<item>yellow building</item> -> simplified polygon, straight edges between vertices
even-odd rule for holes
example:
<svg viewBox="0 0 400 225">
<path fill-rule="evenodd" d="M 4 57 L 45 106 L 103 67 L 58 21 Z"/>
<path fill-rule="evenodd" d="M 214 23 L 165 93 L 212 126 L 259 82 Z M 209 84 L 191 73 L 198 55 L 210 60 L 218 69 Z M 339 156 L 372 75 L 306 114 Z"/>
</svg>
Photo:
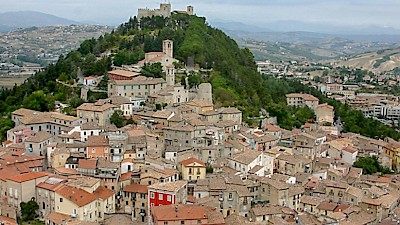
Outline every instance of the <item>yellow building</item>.
<svg viewBox="0 0 400 225">
<path fill-rule="evenodd" d="M 384 149 L 384 153 L 388 155 L 392 160 L 392 168 L 396 171 L 400 171 L 400 146 L 397 142 L 390 140 L 389 140 L 390 142 L 386 145 Z"/>
<path fill-rule="evenodd" d="M 195 181 L 201 179 L 205 179 L 206 173 L 206 164 L 199 160 L 195 158 L 190 158 L 180 162 L 181 167 L 181 171 L 183 180 L 191 181 Z"/>
<path fill-rule="evenodd" d="M 77 218 L 78 220 L 85 221 L 96 222 L 98 214 L 96 204 L 96 197 L 95 195 L 84 190 L 69 186 L 65 186 L 55 191 L 55 212 L 70 215 L 74 218 Z"/>
<path fill-rule="evenodd" d="M 65 214 L 77 219 L 81 221 L 98 222 L 103 221 L 105 214 L 115 213 L 115 194 L 112 190 L 108 189 L 103 186 L 99 186 L 96 190 L 91 193 L 85 190 L 70 186 L 66 185 L 55 191 L 55 212 Z"/>
</svg>

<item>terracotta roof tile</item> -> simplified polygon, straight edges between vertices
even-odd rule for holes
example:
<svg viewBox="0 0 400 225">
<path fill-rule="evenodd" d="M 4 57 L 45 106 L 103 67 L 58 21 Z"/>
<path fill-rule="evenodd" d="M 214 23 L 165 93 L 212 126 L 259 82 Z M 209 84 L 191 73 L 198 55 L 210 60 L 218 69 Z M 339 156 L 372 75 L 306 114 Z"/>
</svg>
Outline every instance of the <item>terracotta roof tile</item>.
<svg viewBox="0 0 400 225">
<path fill-rule="evenodd" d="M 39 172 L 27 172 L 29 173 L 25 173 L 9 177 L 8 180 L 9 180 L 20 183 L 22 182 L 26 182 L 27 181 L 32 180 L 43 177 L 48 176 L 48 174 L 47 173 Z"/>
<path fill-rule="evenodd" d="M 189 158 L 180 162 L 180 164 L 185 165 L 183 166 L 188 166 L 189 164 L 196 163 L 201 165 L 197 167 L 205 167 L 206 165 L 205 163 L 198 159 L 192 157 L 190 158 Z"/>
<path fill-rule="evenodd" d="M 158 222 L 163 221 L 171 221 L 194 220 L 209 220 L 204 224 L 224 224 L 223 214 L 219 213 L 212 213 L 216 210 L 208 206 L 188 205 L 163 205 L 161 206 L 157 206 L 152 208 L 152 215 Z M 210 223 L 210 220 L 213 220 L 213 223 Z M 210 218 L 212 214 L 212 218 Z"/>
<path fill-rule="evenodd" d="M 97 160 L 95 159 L 80 159 L 78 163 L 78 167 L 76 168 L 83 169 L 88 169 L 95 170 L 97 167 Z"/>
<path fill-rule="evenodd" d="M 99 186 L 93 193 L 96 197 L 102 199 L 102 200 L 106 200 L 107 199 L 113 195 L 114 195 L 114 191 L 111 190 L 103 186 Z"/>
<path fill-rule="evenodd" d="M 45 220 L 48 220 L 55 224 L 60 224 L 64 222 L 65 221 L 70 218 L 70 215 L 68 215 L 56 212 L 54 212 L 50 213 L 47 217 L 46 215 Z"/>
<path fill-rule="evenodd" d="M 70 201 L 74 204 L 80 207 L 81 207 L 90 203 L 96 200 L 96 196 L 85 191 L 84 190 L 69 186 L 64 186 L 55 192 L 62 196 L 66 199 Z"/>
<path fill-rule="evenodd" d="M 133 183 L 135 184 L 131 184 L 124 187 L 123 191 L 127 192 L 136 193 L 140 193 L 147 194 L 148 192 L 147 186 L 138 184 Z"/>
</svg>

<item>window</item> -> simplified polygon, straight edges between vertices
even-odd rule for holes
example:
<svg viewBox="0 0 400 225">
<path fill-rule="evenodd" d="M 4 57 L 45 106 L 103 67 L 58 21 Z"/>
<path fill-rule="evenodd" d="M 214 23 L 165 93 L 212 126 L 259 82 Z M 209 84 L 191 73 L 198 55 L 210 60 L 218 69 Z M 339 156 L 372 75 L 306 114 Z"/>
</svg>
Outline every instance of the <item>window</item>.
<svg viewBox="0 0 400 225">
<path fill-rule="evenodd" d="M 124 85 L 124 90 L 126 90 L 126 85 Z"/>
<path fill-rule="evenodd" d="M 170 202 L 171 202 L 171 195 L 167 195 L 167 201 Z"/>
<path fill-rule="evenodd" d="M 96 153 L 96 151 L 93 147 L 92 149 L 92 153 Z"/>
<path fill-rule="evenodd" d="M 131 90 L 134 90 L 134 85 L 132 85 L 131 88 Z"/>
<path fill-rule="evenodd" d="M 164 221 L 164 225 L 168 225 L 168 224 L 167 220 L 165 223 Z"/>
<path fill-rule="evenodd" d="M 108 148 L 105 148 L 104 151 L 104 153 L 108 153 Z"/>
<path fill-rule="evenodd" d="M 60 202 L 63 202 L 63 198 L 60 198 Z"/>
<path fill-rule="evenodd" d="M 148 89 L 148 85 L 146 83 L 145 88 L 146 89 Z"/>
<path fill-rule="evenodd" d="M 154 199 L 154 194 L 155 193 L 151 192 L 151 199 Z"/>
<path fill-rule="evenodd" d="M 230 200 L 232 200 L 233 196 L 232 197 L 232 193 L 229 193 L 228 198 Z"/>
<path fill-rule="evenodd" d="M 163 194 L 159 194 L 159 200 L 163 200 Z"/>
<path fill-rule="evenodd" d="M 181 221 L 182 222 L 180 223 L 184 225 L 185 223 L 185 221 Z"/>
<path fill-rule="evenodd" d="M 140 87 L 142 86 L 138 85 L 138 90 L 142 89 Z"/>
</svg>

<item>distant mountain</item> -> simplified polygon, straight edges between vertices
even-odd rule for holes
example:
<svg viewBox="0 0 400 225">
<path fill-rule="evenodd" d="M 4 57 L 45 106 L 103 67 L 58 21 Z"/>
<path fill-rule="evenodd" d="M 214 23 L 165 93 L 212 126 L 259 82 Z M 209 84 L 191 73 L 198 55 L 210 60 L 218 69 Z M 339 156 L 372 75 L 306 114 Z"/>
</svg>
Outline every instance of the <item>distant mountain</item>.
<svg viewBox="0 0 400 225">
<path fill-rule="evenodd" d="M 217 21 L 210 23 L 213 25 L 234 36 L 241 33 L 240 37 L 245 35 L 250 38 L 257 39 L 263 35 L 265 39 L 279 39 L 276 41 L 284 41 L 280 38 L 286 39 L 287 42 L 292 42 L 291 39 L 295 39 L 297 41 L 301 41 L 302 37 L 308 39 L 306 40 L 337 37 L 353 40 L 360 41 L 389 42 L 400 42 L 400 30 L 390 27 L 377 26 L 373 25 L 369 26 L 340 26 L 329 24 L 304 22 L 298 21 L 282 20 L 284 21 L 279 21 L 267 22 L 261 25 L 251 25 L 240 22 L 228 21 L 221 22 Z"/>
<path fill-rule="evenodd" d="M 35 26 L 40 27 L 45 26 L 60 25 L 83 24 L 78 22 L 63 18 L 48 14 L 34 11 L 18 11 L 14 12 L 10 12 L 0 13 L 0 32 L 12 31 L 19 28 L 25 28 Z"/>
</svg>

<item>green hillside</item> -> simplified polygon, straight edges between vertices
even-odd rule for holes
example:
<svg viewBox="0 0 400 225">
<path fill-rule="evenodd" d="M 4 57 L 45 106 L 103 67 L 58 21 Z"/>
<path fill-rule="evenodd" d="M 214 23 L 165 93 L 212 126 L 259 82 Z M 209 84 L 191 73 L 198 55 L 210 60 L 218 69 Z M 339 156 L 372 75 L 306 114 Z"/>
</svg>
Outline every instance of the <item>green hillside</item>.
<svg viewBox="0 0 400 225">
<path fill-rule="evenodd" d="M 10 112 L 21 107 L 44 111 L 54 109 L 54 101 L 64 102 L 75 108 L 83 102 L 79 97 L 80 93 L 79 88 L 67 87 L 56 82 L 57 79 L 66 83 L 74 84 L 80 71 L 86 76 L 95 74 L 101 76 L 111 69 L 111 65 L 133 64 L 144 58 L 144 52 L 162 51 L 162 41 L 166 39 L 174 40 L 174 56 L 182 62 L 186 62 L 190 56 L 201 68 L 212 68 L 212 71 L 201 74 L 188 74 L 191 83 L 208 82 L 212 83 L 215 103 L 218 106 L 235 106 L 243 111 L 244 120 L 251 125 L 257 125 L 257 120 L 252 118 L 258 117 L 260 108 L 265 108 L 273 116 L 277 116 L 280 125 L 288 129 L 299 127 L 315 115 L 307 108 L 294 108 L 286 106 L 285 93 L 298 91 L 307 92 L 317 92 L 303 85 L 289 81 L 263 77 L 258 73 L 252 53 L 247 49 L 240 49 L 235 41 L 219 30 L 209 26 L 204 18 L 193 16 L 176 14 L 169 18 L 155 17 L 142 19 L 139 27 L 135 18 L 130 19 L 127 23 L 123 24 L 114 31 L 99 38 L 87 40 L 82 43 L 79 49 L 61 57 L 57 63 L 52 65 L 28 79 L 24 84 L 0 92 L 0 111 L 3 117 L 0 121 L 0 136 L 3 140 L 5 131 L 14 125 L 9 118 Z M 369 134 L 362 126 L 366 120 L 362 115 L 357 118 L 357 126 L 344 127 L 349 131 L 354 131 L 367 134 L 369 136 L 379 136 L 374 133 Z M 398 139 L 398 133 L 384 125 L 381 130 L 381 126 L 376 126 L 380 136 L 385 135 Z M 159 76 L 160 68 L 155 66 L 146 68 L 145 76 Z M 105 97 L 89 93 L 89 101 L 93 102 L 98 98 Z M 352 116 L 343 117 L 342 120 L 352 119 Z M 340 103 L 335 103 L 335 107 L 341 108 Z M 346 108 L 346 114 L 354 111 Z M 314 94 L 326 101 L 319 93 Z M 107 82 L 103 80 L 102 87 Z M 358 115 L 355 110 L 354 115 Z"/>
</svg>

